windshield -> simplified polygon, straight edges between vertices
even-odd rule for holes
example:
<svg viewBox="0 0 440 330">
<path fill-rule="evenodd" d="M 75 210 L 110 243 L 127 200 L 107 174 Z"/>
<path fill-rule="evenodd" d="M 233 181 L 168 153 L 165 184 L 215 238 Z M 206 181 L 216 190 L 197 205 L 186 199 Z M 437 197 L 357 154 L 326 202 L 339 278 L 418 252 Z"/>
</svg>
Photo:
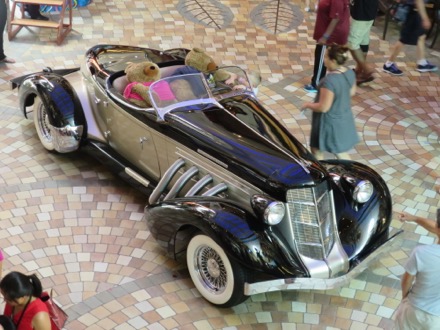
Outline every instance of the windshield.
<svg viewBox="0 0 440 330">
<path fill-rule="evenodd" d="M 245 71 L 238 67 L 223 67 L 216 70 L 204 73 L 195 73 L 176 75 L 164 78 L 152 84 L 149 91 L 152 104 L 156 110 L 159 118 L 164 119 L 166 113 L 176 110 L 200 110 L 204 108 L 209 104 L 221 107 L 218 101 L 223 98 L 245 93 L 253 93 L 253 86 L 248 77 Z"/>
<path fill-rule="evenodd" d="M 180 75 L 164 78 L 152 84 L 149 89 L 150 97 L 153 106 L 156 110 L 159 118 L 164 119 L 166 113 L 175 110 L 200 110 L 208 104 L 214 104 L 221 107 L 213 96 L 208 87 L 204 74 L 200 73 L 192 74 Z"/>
<path fill-rule="evenodd" d="M 239 67 L 235 66 L 229 66 L 225 67 L 222 67 L 216 70 L 208 72 L 207 74 L 209 85 L 213 94 L 217 97 L 222 98 L 226 96 L 230 96 L 231 93 L 235 94 L 250 93 L 254 92 L 254 88 L 257 88 L 258 83 L 254 79 L 250 80 L 248 74 L 244 70 Z"/>
</svg>

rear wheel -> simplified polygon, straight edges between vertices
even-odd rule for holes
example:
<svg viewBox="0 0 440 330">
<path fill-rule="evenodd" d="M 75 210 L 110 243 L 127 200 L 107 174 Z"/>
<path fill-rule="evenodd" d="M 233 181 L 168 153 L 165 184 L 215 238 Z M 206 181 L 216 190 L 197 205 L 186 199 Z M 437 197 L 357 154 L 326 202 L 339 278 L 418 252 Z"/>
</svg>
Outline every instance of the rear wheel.
<svg viewBox="0 0 440 330">
<path fill-rule="evenodd" d="M 47 111 L 40 97 L 36 96 L 33 107 L 33 112 L 34 122 L 38 136 L 44 148 L 50 151 L 54 151 L 54 145 L 53 138 L 51 132 L 49 120 L 48 116 Z"/>
<path fill-rule="evenodd" d="M 238 263 L 228 257 L 222 248 L 210 237 L 203 234 L 196 234 L 190 241 L 187 250 L 187 264 L 190 275 L 194 284 L 203 297 L 211 303 L 220 307 L 232 307 L 248 299 L 244 294 L 244 285 L 248 280 L 249 272 Z"/>
</svg>

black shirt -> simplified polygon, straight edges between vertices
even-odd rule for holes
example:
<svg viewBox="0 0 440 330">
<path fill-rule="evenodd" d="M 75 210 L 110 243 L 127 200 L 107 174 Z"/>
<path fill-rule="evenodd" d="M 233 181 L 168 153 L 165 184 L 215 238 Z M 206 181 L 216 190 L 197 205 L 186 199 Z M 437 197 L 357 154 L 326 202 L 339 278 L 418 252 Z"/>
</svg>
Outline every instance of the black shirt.
<svg viewBox="0 0 440 330">
<path fill-rule="evenodd" d="M 377 14 L 379 4 L 379 0 L 350 0 L 350 13 L 352 18 L 356 20 L 363 21 L 370 21 L 375 19 Z"/>
</svg>

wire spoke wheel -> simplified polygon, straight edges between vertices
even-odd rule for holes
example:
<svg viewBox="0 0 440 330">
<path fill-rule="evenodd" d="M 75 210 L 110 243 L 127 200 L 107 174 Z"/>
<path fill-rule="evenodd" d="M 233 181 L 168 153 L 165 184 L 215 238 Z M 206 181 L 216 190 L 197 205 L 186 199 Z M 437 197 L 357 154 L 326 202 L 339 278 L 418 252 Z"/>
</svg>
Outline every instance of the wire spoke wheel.
<svg viewBox="0 0 440 330">
<path fill-rule="evenodd" d="M 210 237 L 202 234 L 197 234 L 190 240 L 187 250 L 187 264 L 190 275 L 195 286 L 203 297 L 211 303 L 220 307 L 230 307 L 239 304 L 247 298 L 244 294 L 244 285 L 247 279 L 248 272 L 238 263 L 230 259 L 221 247 Z"/>
<path fill-rule="evenodd" d="M 38 136 L 44 148 L 50 151 L 54 150 L 54 144 L 52 135 L 50 125 L 48 114 L 46 109 L 40 98 L 36 96 L 33 110 L 34 122 Z"/>
<path fill-rule="evenodd" d="M 200 271 L 201 280 L 205 283 L 208 288 L 214 292 L 220 293 L 223 292 L 227 284 L 227 272 L 223 263 L 220 256 L 216 252 L 215 250 L 206 245 L 200 247 L 197 253 L 196 262 L 197 267 Z"/>
</svg>

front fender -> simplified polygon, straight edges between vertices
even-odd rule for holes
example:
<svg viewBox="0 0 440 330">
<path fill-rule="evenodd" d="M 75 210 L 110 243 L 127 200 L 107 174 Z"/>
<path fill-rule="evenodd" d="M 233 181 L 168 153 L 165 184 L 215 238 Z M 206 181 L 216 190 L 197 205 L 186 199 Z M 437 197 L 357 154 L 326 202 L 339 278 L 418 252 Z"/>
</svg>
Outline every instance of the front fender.
<svg viewBox="0 0 440 330">
<path fill-rule="evenodd" d="M 369 167 L 361 163 L 349 161 L 327 160 L 321 162 L 328 171 L 333 181 L 339 234 L 340 239 L 343 246 L 352 263 L 368 254 L 387 240 L 389 235 L 389 226 L 392 219 L 392 199 L 388 187 L 379 174 Z M 374 190 L 374 194 L 368 202 L 363 204 L 356 203 L 353 199 L 350 191 L 344 181 L 347 176 L 356 180 L 368 180 L 373 184 Z"/>
<path fill-rule="evenodd" d="M 214 239 L 225 251 L 229 256 L 249 269 L 279 277 L 294 276 L 308 276 L 298 260 L 291 252 L 288 247 L 270 227 L 259 223 L 253 214 L 243 210 L 233 203 L 220 198 L 191 199 L 181 198 L 145 207 L 145 217 L 151 232 L 161 246 L 167 249 L 169 253 L 177 254 L 175 241 L 179 231 L 188 227 L 195 228 Z"/>
</svg>

